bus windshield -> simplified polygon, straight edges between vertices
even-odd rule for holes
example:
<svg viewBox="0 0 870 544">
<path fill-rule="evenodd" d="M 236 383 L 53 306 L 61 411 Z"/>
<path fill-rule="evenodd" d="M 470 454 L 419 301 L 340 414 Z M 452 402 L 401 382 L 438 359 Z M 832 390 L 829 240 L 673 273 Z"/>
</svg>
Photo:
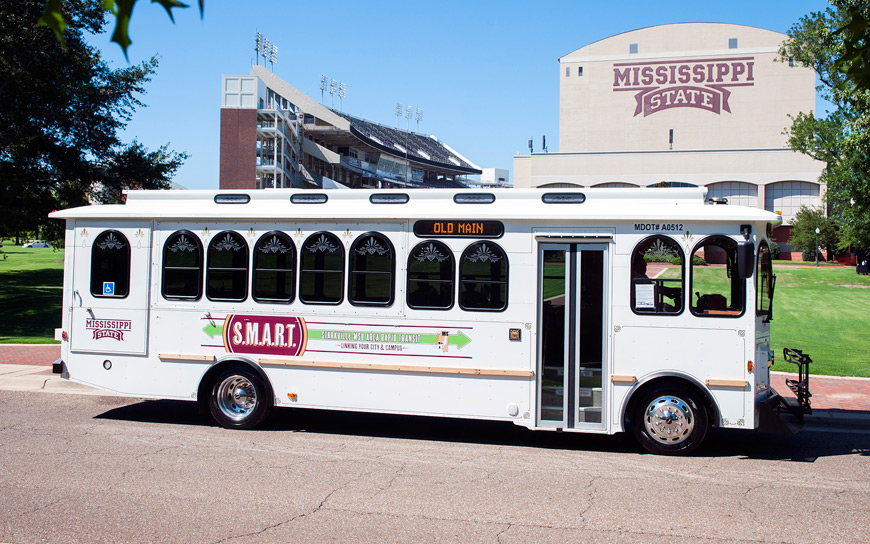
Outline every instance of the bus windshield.
<svg viewBox="0 0 870 544">
<path fill-rule="evenodd" d="M 772 304 L 776 277 L 772 271 L 772 263 L 770 250 L 767 242 L 763 240 L 759 246 L 758 255 L 756 280 L 757 284 L 757 305 L 756 315 L 762 317 L 765 324 L 772 319 Z"/>
</svg>

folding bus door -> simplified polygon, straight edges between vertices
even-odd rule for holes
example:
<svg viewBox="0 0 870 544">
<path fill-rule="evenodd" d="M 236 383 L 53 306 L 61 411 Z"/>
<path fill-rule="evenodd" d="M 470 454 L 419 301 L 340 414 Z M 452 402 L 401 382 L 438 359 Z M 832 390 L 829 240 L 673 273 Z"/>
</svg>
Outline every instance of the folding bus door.
<svg viewBox="0 0 870 544">
<path fill-rule="evenodd" d="M 607 246 L 603 244 L 561 243 L 545 243 L 538 246 L 538 298 L 539 326 L 537 403 L 538 425 L 545 427 L 603 429 L 605 420 L 603 377 L 605 305 Z"/>
</svg>

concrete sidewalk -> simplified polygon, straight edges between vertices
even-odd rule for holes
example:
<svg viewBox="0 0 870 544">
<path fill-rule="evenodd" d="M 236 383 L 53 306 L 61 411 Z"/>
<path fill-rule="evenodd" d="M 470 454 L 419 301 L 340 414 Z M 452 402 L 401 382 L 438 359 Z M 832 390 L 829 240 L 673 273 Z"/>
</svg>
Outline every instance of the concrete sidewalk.
<svg viewBox="0 0 870 544">
<path fill-rule="evenodd" d="M 65 380 L 52 373 L 51 363 L 60 356 L 60 345 L 0 344 L 0 390 L 34 391 L 112 396 L 110 393 Z M 806 417 L 807 423 L 821 425 L 843 424 L 870 428 L 870 378 L 848 378 L 810 375 L 813 414 Z M 771 383 L 775 390 L 783 396 L 792 395 L 785 383 L 785 379 L 796 375 L 779 372 L 771 372 Z"/>
</svg>

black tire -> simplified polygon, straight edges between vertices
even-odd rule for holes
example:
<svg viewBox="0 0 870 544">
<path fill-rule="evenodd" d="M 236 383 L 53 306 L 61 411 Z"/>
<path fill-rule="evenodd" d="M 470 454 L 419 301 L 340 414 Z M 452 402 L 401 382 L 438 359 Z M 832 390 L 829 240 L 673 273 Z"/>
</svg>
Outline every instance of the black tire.
<svg viewBox="0 0 870 544">
<path fill-rule="evenodd" d="M 220 426 L 230 429 L 251 429 L 260 424 L 271 412 L 273 397 L 271 389 L 267 383 L 252 369 L 242 365 L 227 368 L 219 373 L 213 381 L 209 390 L 208 404 L 211 415 Z"/>
<path fill-rule="evenodd" d="M 660 455 L 687 455 L 696 450 L 704 440 L 709 426 L 708 414 L 704 404 L 698 394 L 688 387 L 678 384 L 663 384 L 642 394 L 634 404 L 631 422 L 631 429 L 638 442 L 649 452 Z"/>
</svg>

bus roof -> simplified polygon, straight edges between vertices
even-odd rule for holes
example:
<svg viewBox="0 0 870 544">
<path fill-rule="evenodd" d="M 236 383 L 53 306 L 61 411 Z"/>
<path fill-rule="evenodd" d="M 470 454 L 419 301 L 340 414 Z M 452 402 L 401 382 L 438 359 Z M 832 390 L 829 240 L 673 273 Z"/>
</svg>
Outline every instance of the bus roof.
<svg viewBox="0 0 870 544">
<path fill-rule="evenodd" d="M 175 219 L 208 220 L 218 218 L 225 220 L 372 220 L 441 219 L 448 218 L 559 222 L 660 220 L 665 221 L 728 221 L 781 223 L 780 215 L 757 208 L 712 204 L 706 201 L 706 188 L 548 188 L 541 189 L 455 190 L 451 189 L 401 190 L 310 190 L 276 189 L 242 191 L 222 190 L 126 190 L 126 204 L 85 206 L 53 212 L 50 217 L 58 219 Z"/>
</svg>

